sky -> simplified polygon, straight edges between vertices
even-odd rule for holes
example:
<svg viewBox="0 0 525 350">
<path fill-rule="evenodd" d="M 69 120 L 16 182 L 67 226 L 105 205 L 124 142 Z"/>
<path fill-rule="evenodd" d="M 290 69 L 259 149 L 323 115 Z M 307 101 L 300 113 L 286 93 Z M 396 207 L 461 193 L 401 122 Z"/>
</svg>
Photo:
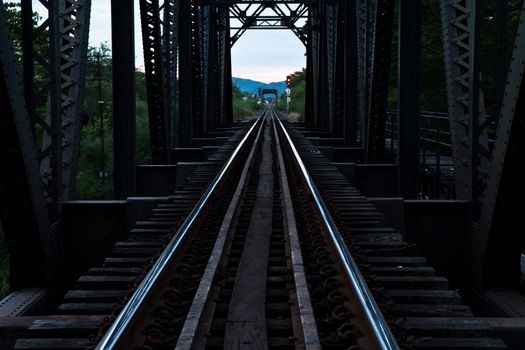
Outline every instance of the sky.
<svg viewBox="0 0 525 350">
<path fill-rule="evenodd" d="M 235 44 L 232 49 L 232 76 L 267 82 L 284 81 L 287 75 L 299 70 L 305 66 L 305 47 L 290 30 L 248 30 Z M 110 0 L 92 0 L 92 8 L 89 45 L 98 47 L 103 42 L 111 43 L 111 23 Z M 138 0 L 135 0 L 135 39 L 136 65 L 139 69 L 143 69 L 144 62 L 142 49 Z M 44 15 L 46 10 L 38 0 L 33 0 L 33 10 Z M 10 0 L 16 2 L 21 0 Z"/>
</svg>

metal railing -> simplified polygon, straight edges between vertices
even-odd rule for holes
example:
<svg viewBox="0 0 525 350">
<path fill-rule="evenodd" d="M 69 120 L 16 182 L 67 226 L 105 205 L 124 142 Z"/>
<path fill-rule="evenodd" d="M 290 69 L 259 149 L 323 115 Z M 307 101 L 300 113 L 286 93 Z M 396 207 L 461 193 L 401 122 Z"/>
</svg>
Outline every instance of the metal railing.
<svg viewBox="0 0 525 350">
<path fill-rule="evenodd" d="M 433 112 L 422 112 L 420 116 L 420 130 L 419 143 L 420 153 L 420 163 L 422 167 L 421 194 L 423 198 L 430 199 L 437 199 L 444 197 L 451 199 L 455 198 L 454 177 L 454 169 L 451 163 L 452 157 L 452 149 L 449 119 L 447 113 Z M 398 116 L 397 111 L 387 111 L 386 138 L 386 148 L 393 156 L 397 156 L 398 136 Z"/>
<path fill-rule="evenodd" d="M 306 184 L 311 192 L 314 201 L 320 213 L 324 225 L 340 259 L 345 270 L 346 276 L 350 281 L 371 329 L 374 333 L 375 338 L 381 350 L 396 350 L 400 348 L 372 295 L 366 283 L 348 249 L 325 204 L 324 203 L 311 175 L 310 175 L 286 129 L 273 110 L 274 117 L 277 121 L 287 141 L 304 178 Z"/>
<path fill-rule="evenodd" d="M 133 324 L 138 314 L 143 303 L 153 290 L 162 273 L 167 267 L 179 250 L 184 240 L 199 217 L 222 182 L 238 156 L 241 150 L 254 131 L 257 126 L 265 115 L 263 110 L 257 120 L 250 128 L 230 157 L 213 180 L 203 195 L 196 204 L 157 260 L 142 281 L 104 336 L 97 346 L 96 350 L 107 350 L 119 348 L 122 339 L 129 326 Z"/>
<path fill-rule="evenodd" d="M 425 155 L 432 151 L 443 155 L 451 156 L 452 150 L 450 135 L 450 127 L 448 115 L 447 113 L 434 112 L 422 112 L 420 116 L 421 125 L 420 126 L 420 144 L 423 164 L 426 160 Z M 398 127 L 397 118 L 398 114 L 394 111 L 388 111 L 387 116 L 386 132 L 387 138 L 387 147 L 392 154 L 397 154 Z"/>
</svg>

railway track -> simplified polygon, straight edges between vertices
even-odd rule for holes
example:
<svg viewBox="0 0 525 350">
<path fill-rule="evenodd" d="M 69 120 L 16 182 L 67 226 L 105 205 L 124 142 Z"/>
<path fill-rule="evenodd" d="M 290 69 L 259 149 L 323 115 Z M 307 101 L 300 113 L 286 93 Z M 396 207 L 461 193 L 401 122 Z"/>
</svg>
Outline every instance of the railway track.
<svg viewBox="0 0 525 350">
<path fill-rule="evenodd" d="M 474 318 L 469 308 L 463 305 L 457 292 L 449 290 L 447 280 L 437 275 L 415 247 L 404 242 L 402 235 L 386 225 L 382 214 L 288 122 L 280 120 L 273 109 L 266 109 L 252 122 L 240 127 L 207 165 L 201 167 L 166 201 L 158 204 L 147 221 L 138 222 L 125 241 L 117 243 L 102 267 L 90 269 L 65 296 L 55 315 L 34 321 L 26 337 L 17 341 L 15 349 L 223 349 L 507 349 L 502 340 L 492 337 L 490 327 L 481 319 Z"/>
</svg>

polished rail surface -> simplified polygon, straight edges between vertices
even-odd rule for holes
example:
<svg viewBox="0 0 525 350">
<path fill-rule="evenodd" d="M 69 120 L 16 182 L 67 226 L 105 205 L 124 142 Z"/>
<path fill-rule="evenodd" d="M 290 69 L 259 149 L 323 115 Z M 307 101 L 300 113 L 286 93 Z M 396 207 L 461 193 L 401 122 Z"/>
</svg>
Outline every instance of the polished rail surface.
<svg viewBox="0 0 525 350">
<path fill-rule="evenodd" d="M 182 242 L 218 187 L 222 181 L 243 147 L 259 123 L 266 114 L 264 110 L 258 117 L 234 151 L 228 160 L 221 169 L 203 195 L 199 200 L 160 256 L 133 294 L 104 336 L 97 346 L 96 350 L 108 350 L 117 348 L 128 326 L 132 324 L 142 304 L 154 288 L 161 274 L 176 254 Z"/>
<path fill-rule="evenodd" d="M 291 150 L 312 195 L 312 197 L 319 211 L 330 238 L 343 264 L 347 276 L 355 290 L 357 296 L 370 326 L 373 331 L 378 344 L 381 350 L 399 350 L 400 348 L 372 295 L 363 277 L 360 272 L 332 218 L 318 191 L 313 179 L 309 173 L 289 134 L 274 110 L 271 110 L 289 144 Z"/>
</svg>

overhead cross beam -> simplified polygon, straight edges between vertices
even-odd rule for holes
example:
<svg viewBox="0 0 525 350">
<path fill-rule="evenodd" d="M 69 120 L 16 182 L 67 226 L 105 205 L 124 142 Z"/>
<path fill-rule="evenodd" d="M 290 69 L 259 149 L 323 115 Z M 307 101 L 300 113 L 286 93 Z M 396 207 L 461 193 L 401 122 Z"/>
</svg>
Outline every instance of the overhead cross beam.
<svg viewBox="0 0 525 350">
<path fill-rule="evenodd" d="M 248 30 L 275 29 L 290 29 L 300 40 L 306 47 L 306 35 L 297 25 L 298 21 L 307 19 L 309 6 L 306 2 L 285 2 L 281 1 L 251 2 L 239 2 L 230 2 L 230 18 L 238 23 L 238 25 L 233 25 L 229 28 L 236 31 L 231 40 L 230 45 L 233 46 L 238 39 Z M 289 6 L 294 5 L 294 7 Z"/>
</svg>

